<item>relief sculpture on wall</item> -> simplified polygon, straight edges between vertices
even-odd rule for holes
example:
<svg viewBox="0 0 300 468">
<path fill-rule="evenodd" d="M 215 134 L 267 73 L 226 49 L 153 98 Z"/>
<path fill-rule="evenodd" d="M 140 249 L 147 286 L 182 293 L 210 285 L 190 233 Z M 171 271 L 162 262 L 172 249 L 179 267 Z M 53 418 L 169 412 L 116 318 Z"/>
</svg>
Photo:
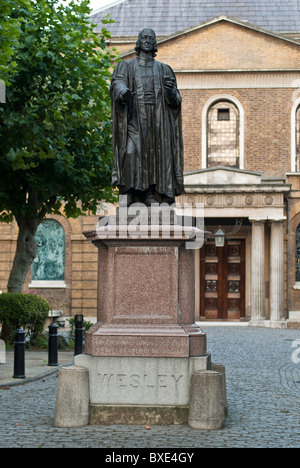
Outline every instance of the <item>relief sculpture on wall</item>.
<svg viewBox="0 0 300 468">
<path fill-rule="evenodd" d="M 56 221 L 51 219 L 47 219 L 40 224 L 37 230 L 36 237 L 36 241 L 38 248 L 38 252 L 32 266 L 32 279 L 36 281 L 60 281 L 64 280 L 65 238 L 64 228 Z"/>
</svg>

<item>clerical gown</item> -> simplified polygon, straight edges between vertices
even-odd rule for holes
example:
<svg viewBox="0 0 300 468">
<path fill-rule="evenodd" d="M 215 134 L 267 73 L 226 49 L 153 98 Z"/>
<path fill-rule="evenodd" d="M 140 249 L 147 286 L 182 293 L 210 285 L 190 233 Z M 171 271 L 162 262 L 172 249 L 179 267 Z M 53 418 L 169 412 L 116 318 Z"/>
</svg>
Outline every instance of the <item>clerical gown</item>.
<svg viewBox="0 0 300 468">
<path fill-rule="evenodd" d="M 132 189 L 145 192 L 153 185 L 157 193 L 172 199 L 184 193 L 183 174 L 183 147 L 181 109 L 181 99 L 177 86 L 168 94 L 164 87 L 164 78 L 174 78 L 176 83 L 175 75 L 170 67 L 155 60 L 149 63 L 137 57 L 128 61 L 123 61 L 118 64 L 113 74 L 111 85 L 111 96 L 113 123 L 113 166 L 112 183 L 122 189 L 122 194 Z M 120 99 L 120 93 L 129 89 L 131 93 L 130 101 L 125 105 Z"/>
</svg>

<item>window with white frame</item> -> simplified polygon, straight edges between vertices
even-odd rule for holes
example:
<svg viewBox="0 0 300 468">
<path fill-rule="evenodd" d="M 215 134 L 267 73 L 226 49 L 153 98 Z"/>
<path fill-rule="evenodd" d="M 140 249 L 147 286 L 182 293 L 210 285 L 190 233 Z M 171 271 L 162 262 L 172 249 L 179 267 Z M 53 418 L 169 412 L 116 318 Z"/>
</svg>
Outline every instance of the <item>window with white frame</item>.
<svg viewBox="0 0 300 468">
<path fill-rule="evenodd" d="M 300 173 L 300 98 L 298 98 L 293 101 L 293 104 L 291 110 L 291 173 Z"/>
<path fill-rule="evenodd" d="M 207 113 L 207 167 L 220 166 L 226 166 L 238 168 L 240 167 L 240 121 L 239 110 L 234 103 L 227 101 L 218 101 L 211 105 Z"/>
<path fill-rule="evenodd" d="M 295 123 L 295 140 L 296 138 L 295 146 L 296 144 L 295 151 L 295 172 L 300 172 L 300 104 L 296 110 Z"/>
<path fill-rule="evenodd" d="M 299 225 L 296 231 L 295 240 L 295 261 L 296 265 L 295 272 L 295 281 L 296 283 L 300 283 L 300 225 Z"/>
</svg>

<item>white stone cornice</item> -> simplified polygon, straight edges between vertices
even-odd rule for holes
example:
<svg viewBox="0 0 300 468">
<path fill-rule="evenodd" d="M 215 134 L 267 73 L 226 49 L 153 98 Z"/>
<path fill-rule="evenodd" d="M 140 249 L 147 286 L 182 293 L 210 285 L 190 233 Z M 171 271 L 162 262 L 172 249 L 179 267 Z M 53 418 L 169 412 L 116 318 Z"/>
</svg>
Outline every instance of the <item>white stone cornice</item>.
<svg viewBox="0 0 300 468">
<path fill-rule="evenodd" d="M 178 87 L 180 90 L 197 89 L 262 89 L 282 88 L 293 89 L 297 90 L 299 88 L 300 70 L 297 72 L 279 72 L 270 70 L 265 72 L 247 71 L 243 73 L 235 71 L 230 73 L 222 70 L 209 72 L 207 71 L 198 71 L 194 70 L 186 71 L 176 71 L 176 74 Z"/>
<path fill-rule="evenodd" d="M 253 224 L 261 223 L 265 223 L 267 221 L 267 217 L 249 217 L 249 221 Z"/>
</svg>

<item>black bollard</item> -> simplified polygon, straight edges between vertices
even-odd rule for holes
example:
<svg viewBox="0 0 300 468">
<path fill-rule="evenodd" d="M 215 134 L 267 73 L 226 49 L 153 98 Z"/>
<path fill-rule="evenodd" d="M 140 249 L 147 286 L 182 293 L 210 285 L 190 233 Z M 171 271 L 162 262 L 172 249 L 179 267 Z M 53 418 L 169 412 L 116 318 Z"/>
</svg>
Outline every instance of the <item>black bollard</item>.
<svg viewBox="0 0 300 468">
<path fill-rule="evenodd" d="M 58 326 L 56 323 L 52 323 L 48 328 L 49 328 L 49 334 L 48 355 L 48 366 L 58 366 L 58 336 L 57 332 Z"/>
<path fill-rule="evenodd" d="M 25 331 L 21 329 L 17 329 L 15 332 L 14 353 L 14 373 L 13 378 L 23 379 L 26 378 L 25 373 Z"/>
<path fill-rule="evenodd" d="M 83 315 L 75 315 L 75 352 L 74 354 L 75 356 L 83 353 Z"/>
</svg>

